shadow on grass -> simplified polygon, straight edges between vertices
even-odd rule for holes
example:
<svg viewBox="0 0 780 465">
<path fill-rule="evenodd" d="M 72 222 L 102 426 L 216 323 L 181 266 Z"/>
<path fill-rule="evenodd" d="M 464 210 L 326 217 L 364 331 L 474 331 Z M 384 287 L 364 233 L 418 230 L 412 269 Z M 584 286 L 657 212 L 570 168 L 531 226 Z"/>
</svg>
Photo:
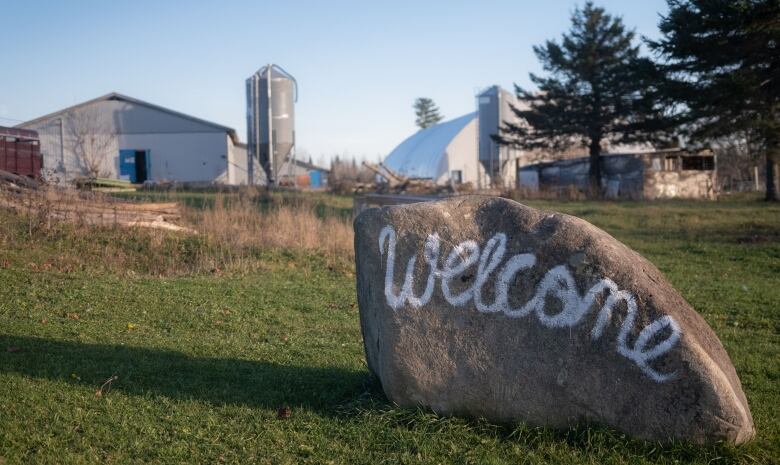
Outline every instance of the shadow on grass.
<svg viewBox="0 0 780 465">
<path fill-rule="evenodd" d="M 353 371 L 339 368 L 291 366 L 259 361 L 224 358 L 197 358 L 175 351 L 117 345 L 91 344 L 27 337 L 0 335 L 0 373 L 16 373 L 24 376 L 62 381 L 97 388 L 113 374 L 119 377 L 112 385 L 112 390 L 134 395 L 157 395 L 176 400 L 189 400 L 204 401 L 216 405 L 232 404 L 275 409 L 281 406 L 304 407 L 326 415 L 337 415 L 341 405 L 372 388 L 369 375 L 362 371 Z M 70 374 L 74 374 L 80 379 L 74 379 Z"/>
<path fill-rule="evenodd" d="M 743 452 L 734 448 L 719 446 L 702 447 L 678 442 L 663 444 L 630 439 L 625 435 L 609 428 L 597 426 L 581 426 L 560 430 L 530 427 L 522 424 L 500 425 L 481 419 L 440 416 L 424 408 L 400 408 L 388 403 L 376 381 L 365 372 L 342 369 L 279 365 L 267 362 L 226 358 L 193 357 L 176 351 L 116 345 L 92 344 L 28 337 L 0 335 L 0 373 L 13 373 L 32 378 L 49 379 L 95 390 L 112 375 L 119 376 L 112 386 L 112 391 L 133 395 L 163 396 L 173 400 L 190 400 L 207 402 L 216 405 L 237 405 L 273 409 L 283 406 L 302 407 L 326 416 L 351 417 L 390 429 L 400 429 L 447 435 L 454 431 L 469 432 L 483 437 L 516 443 L 525 449 L 546 452 L 558 450 L 563 446 L 608 458 L 615 454 L 625 457 L 639 456 L 663 462 L 698 461 L 705 463 L 722 460 L 730 463 L 739 460 Z M 70 374 L 76 374 L 79 379 L 73 379 Z"/>
</svg>

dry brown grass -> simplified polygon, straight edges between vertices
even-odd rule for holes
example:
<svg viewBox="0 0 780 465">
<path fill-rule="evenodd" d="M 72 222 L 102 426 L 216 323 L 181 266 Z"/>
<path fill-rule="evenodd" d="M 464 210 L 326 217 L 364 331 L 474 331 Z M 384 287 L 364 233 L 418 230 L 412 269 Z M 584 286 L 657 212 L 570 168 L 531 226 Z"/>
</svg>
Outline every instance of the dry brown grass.
<svg viewBox="0 0 780 465">
<path fill-rule="evenodd" d="M 114 205 L 115 199 L 98 194 L 85 197 L 74 191 L 48 190 L 27 196 L 13 208 L 0 208 L 0 249 L 7 251 L 31 249 L 39 255 L 40 261 L 29 266 L 63 271 L 88 270 L 110 271 L 121 275 L 132 274 L 170 276 L 206 273 L 242 272 L 266 268 L 271 260 L 279 260 L 280 252 L 321 257 L 320 264 L 349 273 L 353 265 L 353 234 L 350 220 L 340 217 L 318 217 L 315 203 L 303 200 L 269 202 L 257 190 L 248 190 L 236 195 L 217 194 L 213 208 L 202 209 L 177 207 L 182 216 L 177 222 L 197 231 L 196 235 L 148 228 L 129 227 L 113 220 L 113 215 L 108 215 L 104 221 L 84 221 L 85 213 L 94 208 Z M 80 203 L 84 207 L 65 215 L 59 213 L 65 203 L 72 205 Z M 3 261 L 14 254 L 4 253 Z"/>
<path fill-rule="evenodd" d="M 222 195 L 217 195 L 214 208 L 201 211 L 189 211 L 194 228 L 216 244 L 238 251 L 256 248 L 278 248 L 320 252 L 329 257 L 338 257 L 350 260 L 354 257 L 353 244 L 353 232 L 351 224 L 342 218 L 330 217 L 322 218 L 317 216 L 314 205 L 306 202 L 296 202 L 289 204 L 273 205 L 265 212 L 260 212 L 253 196 L 242 196 L 226 198 Z"/>
</svg>

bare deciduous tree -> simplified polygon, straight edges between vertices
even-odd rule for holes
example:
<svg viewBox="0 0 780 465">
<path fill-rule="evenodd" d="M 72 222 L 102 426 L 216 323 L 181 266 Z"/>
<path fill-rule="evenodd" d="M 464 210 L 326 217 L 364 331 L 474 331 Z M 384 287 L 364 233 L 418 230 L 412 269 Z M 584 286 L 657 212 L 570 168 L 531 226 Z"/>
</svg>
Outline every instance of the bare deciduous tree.
<svg viewBox="0 0 780 465">
<path fill-rule="evenodd" d="M 97 177 L 102 174 L 102 169 L 107 158 L 115 153 L 116 135 L 112 125 L 96 107 L 88 107 L 69 111 L 66 116 L 67 126 L 72 150 L 83 170 L 89 177 Z"/>
<path fill-rule="evenodd" d="M 331 159 L 330 170 L 328 177 L 328 184 L 332 192 L 344 194 L 353 192 L 356 186 L 362 183 L 370 183 L 374 181 L 375 174 L 363 165 L 358 163 L 354 157 L 336 155 Z"/>
</svg>

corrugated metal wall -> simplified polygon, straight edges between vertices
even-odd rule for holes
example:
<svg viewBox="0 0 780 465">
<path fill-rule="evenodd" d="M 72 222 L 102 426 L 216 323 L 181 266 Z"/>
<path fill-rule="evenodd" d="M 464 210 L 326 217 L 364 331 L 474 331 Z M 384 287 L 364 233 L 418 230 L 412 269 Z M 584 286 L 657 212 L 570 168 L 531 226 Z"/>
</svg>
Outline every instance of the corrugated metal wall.
<svg viewBox="0 0 780 465">
<path fill-rule="evenodd" d="M 108 135 L 111 140 L 106 149 L 106 155 L 101 168 L 101 175 L 119 179 L 119 150 L 149 150 L 151 170 L 149 174 L 151 180 L 169 180 L 187 182 L 229 182 L 227 168 L 229 150 L 227 132 L 211 125 L 141 105 L 119 100 L 102 100 L 75 109 L 69 114 L 58 114 L 48 119 L 21 126 L 39 131 L 45 171 L 49 177 L 68 179 L 85 175 L 86 170 L 78 155 L 75 132 L 80 124 L 94 125 L 94 133 Z"/>
</svg>

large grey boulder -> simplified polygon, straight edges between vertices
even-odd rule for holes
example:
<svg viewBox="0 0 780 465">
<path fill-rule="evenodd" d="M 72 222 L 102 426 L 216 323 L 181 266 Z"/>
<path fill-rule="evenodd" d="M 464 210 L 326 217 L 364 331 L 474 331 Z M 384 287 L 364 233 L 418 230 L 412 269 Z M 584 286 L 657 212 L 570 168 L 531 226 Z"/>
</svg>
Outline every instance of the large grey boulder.
<svg viewBox="0 0 780 465">
<path fill-rule="evenodd" d="M 721 441 L 740 444 L 755 435 L 751 413 L 733 365 L 715 333 L 651 263 L 598 228 L 576 217 L 536 210 L 505 199 L 471 196 L 433 202 L 366 210 L 354 222 L 358 302 L 367 362 L 390 400 L 402 406 L 426 406 L 439 413 L 483 417 L 498 422 L 524 422 L 538 426 L 565 427 L 584 422 L 607 425 L 640 438 L 655 440 L 681 439 L 702 443 Z"/>
</svg>

